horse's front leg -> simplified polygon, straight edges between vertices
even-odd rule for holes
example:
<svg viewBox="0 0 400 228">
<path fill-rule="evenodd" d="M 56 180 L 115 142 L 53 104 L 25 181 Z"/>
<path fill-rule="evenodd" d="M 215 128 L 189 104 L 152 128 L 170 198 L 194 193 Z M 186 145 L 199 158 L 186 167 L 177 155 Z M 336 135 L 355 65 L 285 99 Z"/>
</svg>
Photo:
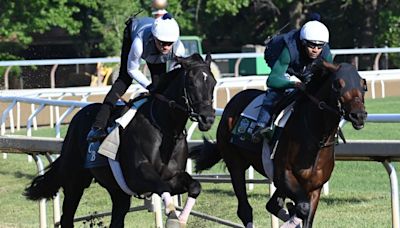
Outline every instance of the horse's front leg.
<svg viewBox="0 0 400 228">
<path fill-rule="evenodd" d="M 289 220 L 290 216 L 287 210 L 285 210 L 284 206 L 285 196 L 282 191 L 281 188 L 278 187 L 267 203 L 266 206 L 267 211 L 274 215 L 281 220 L 285 222 L 288 220 Z"/>
<path fill-rule="evenodd" d="M 310 202 L 309 212 L 308 216 L 303 222 L 303 227 L 307 228 L 311 228 L 313 224 L 313 220 L 317 209 L 320 197 L 321 189 L 322 188 L 320 188 L 310 192 L 309 196 Z"/>
<path fill-rule="evenodd" d="M 172 190 L 172 195 L 180 194 L 188 192 L 188 198 L 182 211 L 179 216 L 179 222 L 182 224 L 186 224 L 189 216 L 192 209 L 195 204 L 196 200 L 199 195 L 201 191 L 201 187 L 200 183 L 196 180 L 195 180 L 186 172 L 180 172 L 175 176 L 167 183 L 169 183 Z"/>
<path fill-rule="evenodd" d="M 309 216 L 310 210 L 310 205 L 309 196 L 297 180 L 296 178 L 290 171 L 286 170 L 284 176 L 283 181 L 284 179 L 283 187 L 285 188 L 286 196 L 295 201 L 295 212 L 293 216 L 280 227 L 283 228 L 296 228 L 301 227 L 301 222 L 306 221 Z"/>
</svg>

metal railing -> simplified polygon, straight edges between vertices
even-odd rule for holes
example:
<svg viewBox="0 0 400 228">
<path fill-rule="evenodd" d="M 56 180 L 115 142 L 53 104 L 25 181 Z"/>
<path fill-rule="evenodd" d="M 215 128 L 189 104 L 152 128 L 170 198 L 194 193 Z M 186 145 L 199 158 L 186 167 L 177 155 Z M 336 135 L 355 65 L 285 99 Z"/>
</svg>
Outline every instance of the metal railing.
<svg viewBox="0 0 400 228">
<path fill-rule="evenodd" d="M 5 89 L 9 89 L 9 74 L 13 66 L 52 66 L 50 73 L 50 88 L 55 88 L 56 73 L 58 66 L 63 65 L 97 64 L 100 63 L 120 63 L 120 57 L 105 57 L 103 58 L 88 58 L 66 59 L 33 60 L 0 61 L 0 67 L 6 67 L 4 75 L 4 83 Z M 390 48 L 386 47 L 384 48 L 371 48 L 349 49 L 332 49 L 331 51 L 334 56 L 341 55 L 353 55 L 376 54 L 375 60 L 374 67 L 377 71 L 377 64 L 382 53 L 400 53 L 400 48 Z M 224 60 L 235 59 L 235 66 L 233 75 L 237 77 L 241 74 L 239 74 L 239 66 L 242 59 L 247 58 L 254 58 L 263 57 L 264 53 L 227 53 L 223 54 L 212 54 L 213 60 Z"/>
</svg>

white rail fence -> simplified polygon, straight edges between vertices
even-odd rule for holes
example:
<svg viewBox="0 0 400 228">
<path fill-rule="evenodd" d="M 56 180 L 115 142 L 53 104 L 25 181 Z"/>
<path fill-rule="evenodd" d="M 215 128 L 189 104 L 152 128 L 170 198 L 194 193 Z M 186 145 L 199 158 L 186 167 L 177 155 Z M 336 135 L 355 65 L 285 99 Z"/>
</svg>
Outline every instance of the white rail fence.
<svg viewBox="0 0 400 228">
<path fill-rule="evenodd" d="M 69 101 L 64 102 L 63 107 L 68 107 L 68 111 L 60 116 L 60 112 L 59 105 L 63 100 L 72 96 L 80 98 L 80 101 L 85 102 L 91 97 L 98 95 L 105 95 L 110 90 L 110 85 L 105 87 L 76 87 L 66 88 L 44 89 L 12 90 L 6 90 L 0 91 L 0 102 L 6 103 L 10 103 L 3 113 L 1 120 L 1 134 L 4 134 L 7 115 L 8 114 L 11 132 L 14 132 L 15 128 L 19 131 L 21 124 L 21 102 L 31 103 L 31 118 L 28 119 L 27 126 L 29 131 L 32 125 L 37 130 L 37 121 L 36 117 L 43 109 L 45 105 L 50 107 L 49 123 L 52 128 L 55 125 L 57 129 L 65 118 L 73 110 L 72 106 L 81 108 L 83 103 L 76 103 Z M 224 78 L 218 80 L 214 93 L 214 97 L 220 97 L 220 99 L 215 99 L 214 107 L 222 107 L 231 99 L 234 94 L 231 89 L 242 90 L 249 88 L 255 88 L 266 89 L 266 76 L 248 76 L 250 77 Z M 370 85 L 370 92 L 373 99 L 377 97 L 386 97 L 386 92 L 385 85 L 390 83 L 395 80 L 400 80 L 400 70 L 380 70 L 378 71 L 359 71 L 362 77 L 366 78 Z M 133 97 L 137 94 L 145 91 L 139 84 L 132 84 L 127 91 Z M 382 95 L 378 96 L 375 89 L 377 84 L 380 84 Z M 218 96 L 219 92 L 224 92 L 226 100 L 223 100 L 222 96 Z M 16 121 L 14 121 L 13 111 L 16 110 Z M 47 98 L 37 100 L 34 98 Z M 35 108 L 36 104 L 40 108 Z M 46 99 L 51 101 L 47 103 Z M 58 129 L 56 134 L 59 134 Z M 54 115 L 56 119 L 54 122 Z"/>
<path fill-rule="evenodd" d="M 56 73 L 59 65 L 76 65 L 85 64 L 112 63 L 120 63 L 120 57 L 106 57 L 104 58 L 88 58 L 66 59 L 35 60 L 28 60 L 6 61 L 0 61 L 0 67 L 6 67 L 4 75 L 4 85 L 7 90 L 9 87 L 9 74 L 12 67 L 19 66 L 52 66 L 50 73 L 50 87 L 55 88 Z M 376 54 L 375 61 L 373 68 L 375 70 L 379 70 L 379 60 L 383 52 L 384 53 L 400 53 L 400 48 L 396 47 L 392 48 L 384 47 L 386 48 L 371 48 L 349 49 L 332 49 L 331 51 L 334 56 L 343 55 L 356 55 L 354 56 L 369 54 Z M 236 77 L 240 76 L 239 69 L 241 60 L 245 58 L 254 58 L 263 57 L 263 53 L 228 53 L 224 54 L 212 54 L 213 60 L 219 61 L 232 60 L 232 59 L 236 61 L 234 65 L 234 71 L 233 75 Z M 357 59 L 355 63 L 357 66 Z M 355 57 L 356 59 L 359 57 Z"/>
</svg>

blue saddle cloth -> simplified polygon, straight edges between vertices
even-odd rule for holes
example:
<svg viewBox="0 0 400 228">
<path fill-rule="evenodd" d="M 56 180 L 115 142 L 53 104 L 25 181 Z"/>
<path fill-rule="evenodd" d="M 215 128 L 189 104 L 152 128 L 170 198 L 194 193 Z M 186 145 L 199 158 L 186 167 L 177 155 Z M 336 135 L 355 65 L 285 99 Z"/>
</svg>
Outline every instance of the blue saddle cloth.
<svg viewBox="0 0 400 228">
<path fill-rule="evenodd" d="M 89 143 L 88 149 L 85 162 L 84 165 L 85 168 L 91 168 L 107 166 L 108 162 L 107 157 L 104 156 L 98 153 L 99 148 L 102 142 L 91 142 L 93 143 Z M 141 105 L 142 105 L 149 99 L 145 98 L 142 98 L 144 99 L 140 99 L 133 103 L 132 108 L 138 109 Z M 109 128 L 107 132 L 111 132 L 114 128 Z M 123 103 L 118 103 L 118 101 L 116 105 L 126 105 Z"/>
<path fill-rule="evenodd" d="M 89 143 L 86 159 L 86 160 L 84 164 L 84 168 L 88 168 L 103 167 L 108 165 L 108 161 L 106 157 L 100 154 L 98 154 L 98 150 L 101 144 L 101 142 L 97 141 L 98 142 L 93 142 Z"/>
</svg>

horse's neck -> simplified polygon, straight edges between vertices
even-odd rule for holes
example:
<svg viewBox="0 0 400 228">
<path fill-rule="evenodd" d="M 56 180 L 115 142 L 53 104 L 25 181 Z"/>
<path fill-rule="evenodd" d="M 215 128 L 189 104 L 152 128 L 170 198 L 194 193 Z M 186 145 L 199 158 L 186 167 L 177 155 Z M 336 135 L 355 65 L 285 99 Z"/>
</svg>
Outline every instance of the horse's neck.
<svg viewBox="0 0 400 228">
<path fill-rule="evenodd" d="M 299 110 L 297 110 L 297 119 L 296 123 L 298 124 L 297 128 L 299 128 L 303 131 L 298 135 L 305 140 L 311 140 L 317 143 L 331 136 L 336 133 L 336 130 L 339 124 L 340 118 L 337 114 L 326 109 L 323 110 L 319 109 L 318 105 L 314 103 L 309 100 L 307 100 L 304 104 L 299 106 Z M 323 98 L 320 100 L 326 102 L 330 107 L 335 108 L 335 102 L 327 98 Z"/>
<path fill-rule="evenodd" d="M 155 121 L 158 126 L 164 132 L 168 132 L 176 135 L 182 133 L 184 130 L 188 119 L 188 115 L 183 111 L 178 108 L 171 106 L 169 102 L 162 101 L 158 100 L 155 100 L 151 111 Z M 163 94 L 166 98 L 173 102 L 175 102 L 182 107 L 187 107 L 183 103 L 184 99 L 182 97 L 184 96 L 183 91 L 179 82 L 179 77 L 178 79 L 173 80 Z"/>
</svg>

